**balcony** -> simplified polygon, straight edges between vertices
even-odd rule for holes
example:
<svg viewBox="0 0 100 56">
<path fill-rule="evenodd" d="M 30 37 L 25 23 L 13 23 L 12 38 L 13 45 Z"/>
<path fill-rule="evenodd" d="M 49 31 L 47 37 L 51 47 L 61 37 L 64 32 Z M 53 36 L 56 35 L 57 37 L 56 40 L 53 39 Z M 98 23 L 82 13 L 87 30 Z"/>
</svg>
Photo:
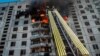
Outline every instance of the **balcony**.
<svg viewBox="0 0 100 56">
<path fill-rule="evenodd" d="M 33 39 L 42 38 L 47 38 L 52 37 L 50 35 L 38 34 L 34 34 L 36 35 L 31 35 L 33 36 L 29 39 Z"/>
<path fill-rule="evenodd" d="M 48 30 L 48 28 L 39 27 L 41 28 L 38 27 L 36 28 L 34 28 L 30 31 L 39 31 L 40 29 L 40 31 L 44 30 Z"/>
<path fill-rule="evenodd" d="M 39 47 L 43 46 L 47 46 L 47 43 L 36 43 L 38 44 L 33 43 L 35 44 L 31 43 L 31 48 Z"/>
<path fill-rule="evenodd" d="M 41 47 L 51 46 L 53 44 L 45 42 L 40 42 L 42 43 L 31 43 L 31 46 L 29 47 L 34 48 L 40 47 L 43 46 Z"/>
<path fill-rule="evenodd" d="M 41 23 L 41 21 L 34 21 L 36 22 L 32 23 L 32 25 Z"/>
</svg>

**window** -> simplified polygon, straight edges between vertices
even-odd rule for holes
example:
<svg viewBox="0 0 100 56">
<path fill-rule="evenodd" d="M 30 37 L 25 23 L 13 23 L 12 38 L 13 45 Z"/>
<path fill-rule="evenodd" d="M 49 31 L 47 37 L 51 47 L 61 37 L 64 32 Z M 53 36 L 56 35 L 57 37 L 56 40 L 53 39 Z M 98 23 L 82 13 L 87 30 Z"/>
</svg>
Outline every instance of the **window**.
<svg viewBox="0 0 100 56">
<path fill-rule="evenodd" d="M 9 55 L 14 55 L 14 50 L 9 50 Z"/>
<path fill-rule="evenodd" d="M 15 21 L 15 25 L 18 25 L 19 22 L 17 21 Z"/>
<path fill-rule="evenodd" d="M 27 42 L 26 41 L 22 41 L 22 46 L 26 46 L 27 44 Z"/>
<path fill-rule="evenodd" d="M 5 19 L 9 21 L 11 19 L 9 18 L 7 19 Z"/>
<path fill-rule="evenodd" d="M 4 34 L 3 33 L 2 37 L 6 37 L 8 35 Z"/>
<path fill-rule="evenodd" d="M 74 22 L 74 24 L 80 24 L 78 22 Z"/>
<path fill-rule="evenodd" d="M 4 7 L 2 7 L 2 11 L 3 11 L 7 8 Z"/>
<path fill-rule="evenodd" d="M 75 11 L 73 10 L 70 12 L 75 13 Z"/>
<path fill-rule="evenodd" d="M 25 34 L 22 34 L 22 38 L 27 38 L 27 33 L 23 33 Z"/>
<path fill-rule="evenodd" d="M 18 6 L 18 8 L 21 8 L 21 6 Z"/>
<path fill-rule="evenodd" d="M 80 11 L 82 14 L 86 12 L 83 10 Z"/>
<path fill-rule="evenodd" d="M 3 33 L 7 33 L 7 31 L 3 31 Z"/>
<path fill-rule="evenodd" d="M 5 38 L 1 38 L 2 41 L 5 41 L 7 39 Z"/>
<path fill-rule="evenodd" d="M 9 24 L 11 22 L 7 21 L 6 24 Z"/>
<path fill-rule="evenodd" d="M 81 29 L 76 29 L 76 31 L 81 31 Z"/>
<path fill-rule="evenodd" d="M 96 54 L 96 56 L 100 56 L 100 54 Z"/>
<path fill-rule="evenodd" d="M 0 46 L 0 49 L 3 49 L 4 47 L 5 46 Z"/>
<path fill-rule="evenodd" d="M 100 28 L 98 28 L 99 33 L 100 32 Z"/>
<path fill-rule="evenodd" d="M 79 25 L 75 25 L 75 28 L 80 28 L 80 26 Z"/>
<path fill-rule="evenodd" d="M 86 4 L 87 3 L 91 2 L 89 0 L 85 0 Z"/>
<path fill-rule="evenodd" d="M 84 40 L 81 40 L 82 43 L 85 43 Z"/>
<path fill-rule="evenodd" d="M 3 52 L 3 50 L 0 50 L 0 54 L 4 53 Z"/>
<path fill-rule="evenodd" d="M 73 19 L 73 21 L 79 21 L 77 19 Z"/>
<path fill-rule="evenodd" d="M 24 49 L 22 49 L 20 53 L 20 55 L 25 55 L 26 54 L 26 50 Z"/>
<path fill-rule="evenodd" d="M 14 6 L 10 6 L 9 10 L 13 10 Z"/>
<path fill-rule="evenodd" d="M 93 32 L 92 29 L 87 29 L 88 34 L 89 33 L 92 33 Z"/>
<path fill-rule="evenodd" d="M 83 6 L 81 5 L 79 5 L 79 8 L 83 8 Z"/>
<path fill-rule="evenodd" d="M 0 45 L 4 45 L 6 43 L 4 42 L 0 42 Z"/>
<path fill-rule="evenodd" d="M 76 13 L 72 13 L 73 16 L 77 14 Z"/>
<path fill-rule="evenodd" d="M 10 19 L 6 19 L 6 21 L 10 21 Z"/>
<path fill-rule="evenodd" d="M 6 24 L 5 27 L 8 27 L 10 25 Z"/>
<path fill-rule="evenodd" d="M 1 12 L 0 15 L 3 15 L 5 13 Z"/>
<path fill-rule="evenodd" d="M 26 14 L 25 17 L 26 18 L 28 18 L 30 16 Z"/>
<path fill-rule="evenodd" d="M 9 8 L 9 10 L 13 10 L 13 8 Z"/>
<path fill-rule="evenodd" d="M 0 17 L 0 20 L 2 20 L 2 17 Z"/>
<path fill-rule="evenodd" d="M 75 11 L 75 8 L 74 7 L 70 7 L 71 10 Z"/>
<path fill-rule="evenodd" d="M 28 20 L 26 20 L 25 19 L 24 24 L 28 24 Z"/>
<path fill-rule="evenodd" d="M 91 41 L 95 41 L 95 37 L 94 36 L 90 36 L 90 39 Z"/>
<path fill-rule="evenodd" d="M 16 44 L 16 42 L 11 42 L 11 46 L 15 46 Z"/>
<path fill-rule="evenodd" d="M 28 27 L 23 27 L 23 30 L 28 30 Z"/>
<path fill-rule="evenodd" d="M 77 0 L 77 3 L 81 3 L 81 0 Z"/>
<path fill-rule="evenodd" d="M 96 15 L 92 15 L 92 18 L 95 19 L 98 17 Z"/>
<path fill-rule="evenodd" d="M 88 26 L 91 24 L 89 22 L 85 22 L 85 25 Z"/>
<path fill-rule="evenodd" d="M 12 13 L 8 13 L 8 15 L 12 15 Z"/>
<path fill-rule="evenodd" d="M 83 39 L 83 37 L 81 36 L 77 37 L 80 39 Z"/>
<path fill-rule="evenodd" d="M 17 31 L 18 29 L 18 27 L 14 27 L 13 30 L 13 31 Z"/>
<path fill-rule="evenodd" d="M 4 30 L 8 30 L 8 28 L 4 28 Z"/>
<path fill-rule="evenodd" d="M 10 8 L 14 8 L 14 6 L 10 6 Z"/>
<path fill-rule="evenodd" d="M 12 13 L 12 11 L 9 11 L 8 13 L 9 17 Z"/>
<path fill-rule="evenodd" d="M 91 9 L 92 9 L 92 5 L 86 5 Z"/>
<path fill-rule="evenodd" d="M 11 14 L 12 14 L 12 11 L 7 12 Z"/>
<path fill-rule="evenodd" d="M 90 13 L 94 13 L 94 10 L 90 10 Z"/>
<path fill-rule="evenodd" d="M 82 35 L 82 33 L 81 32 L 77 32 L 78 35 Z"/>
<path fill-rule="evenodd" d="M 11 18 L 11 16 L 6 17 L 9 18 Z"/>
<path fill-rule="evenodd" d="M 18 10 L 17 13 L 18 14 L 22 11 Z"/>
<path fill-rule="evenodd" d="M 83 19 L 87 19 L 87 16 L 83 16 L 82 15 Z"/>
<path fill-rule="evenodd" d="M 26 8 L 29 8 L 29 5 L 26 5 Z"/>
<path fill-rule="evenodd" d="M 17 36 L 17 34 L 12 34 L 12 39 L 15 39 Z"/>
<path fill-rule="evenodd" d="M 99 49 L 98 45 L 96 44 L 91 45 L 93 46 L 93 49 Z"/>
<path fill-rule="evenodd" d="M 77 18 L 77 16 L 73 16 L 73 18 Z"/>
<path fill-rule="evenodd" d="M 95 21 L 96 26 L 97 25 L 100 25 L 100 22 L 99 21 Z"/>
</svg>

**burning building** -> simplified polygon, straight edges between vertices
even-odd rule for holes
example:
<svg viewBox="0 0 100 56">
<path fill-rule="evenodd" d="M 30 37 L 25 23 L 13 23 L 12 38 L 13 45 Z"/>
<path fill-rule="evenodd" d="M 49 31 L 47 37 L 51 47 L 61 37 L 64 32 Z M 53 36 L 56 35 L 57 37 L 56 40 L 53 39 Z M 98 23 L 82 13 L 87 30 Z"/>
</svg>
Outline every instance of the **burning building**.
<svg viewBox="0 0 100 56">
<path fill-rule="evenodd" d="M 58 9 L 62 14 L 63 16 L 64 12 L 64 11 L 66 11 L 67 11 L 68 9 L 67 7 L 67 10 L 66 10 L 66 9 L 65 6 L 69 4 L 67 3 L 62 4 L 62 2 L 65 2 L 63 1 L 57 1 L 59 2 L 53 1 L 54 2 L 50 1 L 47 3 L 49 4 L 47 4 L 46 0 L 35 0 L 37 1 L 33 1 L 30 6 L 30 8 L 24 11 L 20 12 L 16 15 L 16 18 L 18 18 L 24 15 L 25 16 L 29 16 L 30 14 L 31 18 L 32 24 L 33 31 L 32 29 L 31 45 L 31 52 L 33 56 L 42 56 L 40 55 L 45 56 L 52 56 L 52 47 L 58 48 L 57 49 L 56 51 L 55 49 L 55 55 L 53 56 L 67 56 L 65 55 L 72 56 L 82 55 L 84 56 L 86 55 L 87 56 L 89 55 L 88 51 L 86 49 L 80 41 L 76 35 L 75 35 L 71 29 L 67 30 L 65 29 L 69 28 L 69 25 L 68 27 L 66 23 L 64 26 L 64 24 L 66 20 L 67 16 L 66 18 L 66 16 L 64 16 L 64 19 L 63 19 L 56 9 Z M 71 32 L 72 32 L 71 35 L 75 36 L 73 37 L 75 37 L 75 41 L 72 37 L 73 36 L 70 36 L 70 32 L 69 34 L 68 31 Z M 55 46 L 50 45 L 52 40 L 54 44 L 55 42 Z M 61 38 L 66 38 L 68 39 L 64 42 L 62 41 L 65 41 Z M 53 4 L 55 3 L 59 3 L 59 5 Z M 70 38 L 67 38 L 67 35 L 69 35 Z M 79 51 L 77 53 L 77 47 Z M 58 27 L 61 25 L 63 27 Z M 72 44 L 70 41 L 70 40 L 73 42 Z M 80 44 L 78 47 L 77 44 Z M 70 46 L 70 45 L 74 45 L 75 46 Z M 65 15 L 67 13 L 65 12 Z M 55 11 L 53 12 L 50 11 Z M 59 32 L 61 31 L 62 33 Z M 62 32 L 67 32 L 65 33 Z M 68 44 L 66 45 L 63 44 Z M 62 10 L 64 9 L 65 9 L 65 10 Z M 68 13 L 67 15 L 68 17 Z M 65 20 L 64 22 L 63 20 L 64 20 Z M 48 6 L 48 9 L 47 7 Z M 55 38 L 52 38 L 53 37 Z M 85 50 L 82 50 L 83 49 Z"/>
<path fill-rule="evenodd" d="M 88 56 L 90 55 L 88 51 L 81 42 L 78 37 L 72 30 L 67 23 L 69 19 L 70 15 L 70 9 L 74 9 L 72 8 L 74 3 L 72 2 L 74 1 L 70 1 L 68 0 L 67 2 L 63 0 L 64 1 L 58 0 L 59 1 L 51 0 L 32 0 L 28 1 L 25 1 L 25 4 L 23 3 L 21 3 L 25 5 L 28 3 L 29 4 L 25 7 L 29 7 L 27 8 L 22 7 L 20 11 L 18 11 L 18 9 L 16 14 L 16 11 L 12 20 L 12 22 L 14 22 L 16 23 L 12 23 L 11 27 L 13 25 L 13 24 L 16 25 L 18 24 L 18 21 L 20 21 L 20 25 L 18 26 L 14 26 L 10 28 L 11 32 L 13 27 L 14 29 L 14 30 L 12 30 L 17 32 L 12 32 L 11 34 L 15 34 L 15 35 L 13 35 L 11 40 L 10 38 L 7 38 L 8 42 L 6 42 L 7 46 L 9 46 L 10 45 L 9 42 L 11 42 L 11 47 L 12 46 L 15 46 L 16 43 L 13 41 L 17 41 L 18 42 L 17 46 L 21 46 L 20 42 L 23 41 L 22 43 L 23 43 L 22 45 L 26 45 L 25 42 L 26 44 L 25 40 L 29 41 L 28 42 L 27 47 L 23 46 L 20 48 L 16 47 L 6 48 L 4 51 L 3 56 L 7 56 L 8 55 L 4 53 L 8 53 L 9 55 L 9 56 L 13 55 L 18 56 L 24 56 L 26 52 L 27 53 L 29 53 L 25 56 Z M 16 30 L 17 29 L 22 30 L 22 22 L 27 23 L 27 21 L 22 21 L 24 20 L 29 20 L 30 24 L 28 26 L 30 30 L 29 31 L 16 31 Z M 11 10 L 16 10 L 16 8 L 11 7 L 12 4 L 9 4 L 10 6 L 6 8 L 10 10 L 7 12 L 8 13 L 12 12 Z M 17 3 L 19 4 L 13 3 L 18 6 L 20 6 L 17 8 L 20 8 L 21 2 Z M 13 39 L 15 37 L 16 37 L 16 35 L 17 33 L 19 37 L 20 38 L 16 39 Z M 29 36 L 28 38 L 25 38 L 27 35 L 26 34 L 26 32 L 30 35 Z M 23 30 L 26 30 L 27 28 L 25 24 Z M 21 33 L 24 32 L 24 34 L 22 34 L 22 35 L 23 38 L 20 37 L 21 36 L 20 33 Z M 20 54 L 16 54 L 20 52 L 18 52 L 21 48 Z M 8 35 L 8 37 L 11 37 L 11 36 L 12 35 Z M 20 28 L 15 28 L 17 27 L 21 27 Z M 79 23 L 74 23 L 77 24 Z M 9 53 L 8 51 L 9 49 Z M 17 51 L 14 51 L 15 50 Z"/>
</svg>

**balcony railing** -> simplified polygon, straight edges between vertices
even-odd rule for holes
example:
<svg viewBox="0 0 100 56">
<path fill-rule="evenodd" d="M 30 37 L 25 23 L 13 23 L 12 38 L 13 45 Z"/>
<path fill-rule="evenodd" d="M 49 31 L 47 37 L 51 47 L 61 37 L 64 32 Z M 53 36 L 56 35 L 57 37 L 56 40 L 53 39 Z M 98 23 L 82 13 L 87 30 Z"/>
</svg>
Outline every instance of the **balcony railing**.
<svg viewBox="0 0 100 56">
<path fill-rule="evenodd" d="M 48 28 L 39 27 L 41 28 L 38 27 L 36 28 L 34 28 L 30 31 L 34 31 L 43 30 L 48 30 Z"/>
<path fill-rule="evenodd" d="M 43 46 L 47 46 L 47 43 L 31 43 L 31 48 L 39 47 Z"/>
<path fill-rule="evenodd" d="M 37 21 L 33 23 L 32 24 L 32 25 L 41 23 L 41 21 Z"/>
<path fill-rule="evenodd" d="M 31 41 L 31 46 L 30 47 L 32 48 L 44 46 L 45 47 L 51 46 L 53 44 L 46 42 L 35 42 L 37 43 L 33 42 L 33 44 Z"/>
<path fill-rule="evenodd" d="M 50 36 L 50 35 L 38 34 L 34 35 L 31 35 L 33 36 L 29 39 L 33 39 L 42 38 L 49 38 Z"/>
</svg>

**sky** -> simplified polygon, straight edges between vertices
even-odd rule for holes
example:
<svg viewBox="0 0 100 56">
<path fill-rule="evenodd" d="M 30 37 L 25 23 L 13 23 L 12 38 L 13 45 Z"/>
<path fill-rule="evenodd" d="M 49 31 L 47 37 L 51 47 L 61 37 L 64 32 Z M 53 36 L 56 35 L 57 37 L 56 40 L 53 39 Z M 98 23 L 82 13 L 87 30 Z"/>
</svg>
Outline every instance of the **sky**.
<svg viewBox="0 0 100 56">
<path fill-rule="evenodd" d="M 0 0 L 0 3 L 9 2 L 14 2 L 18 0 Z"/>
</svg>

